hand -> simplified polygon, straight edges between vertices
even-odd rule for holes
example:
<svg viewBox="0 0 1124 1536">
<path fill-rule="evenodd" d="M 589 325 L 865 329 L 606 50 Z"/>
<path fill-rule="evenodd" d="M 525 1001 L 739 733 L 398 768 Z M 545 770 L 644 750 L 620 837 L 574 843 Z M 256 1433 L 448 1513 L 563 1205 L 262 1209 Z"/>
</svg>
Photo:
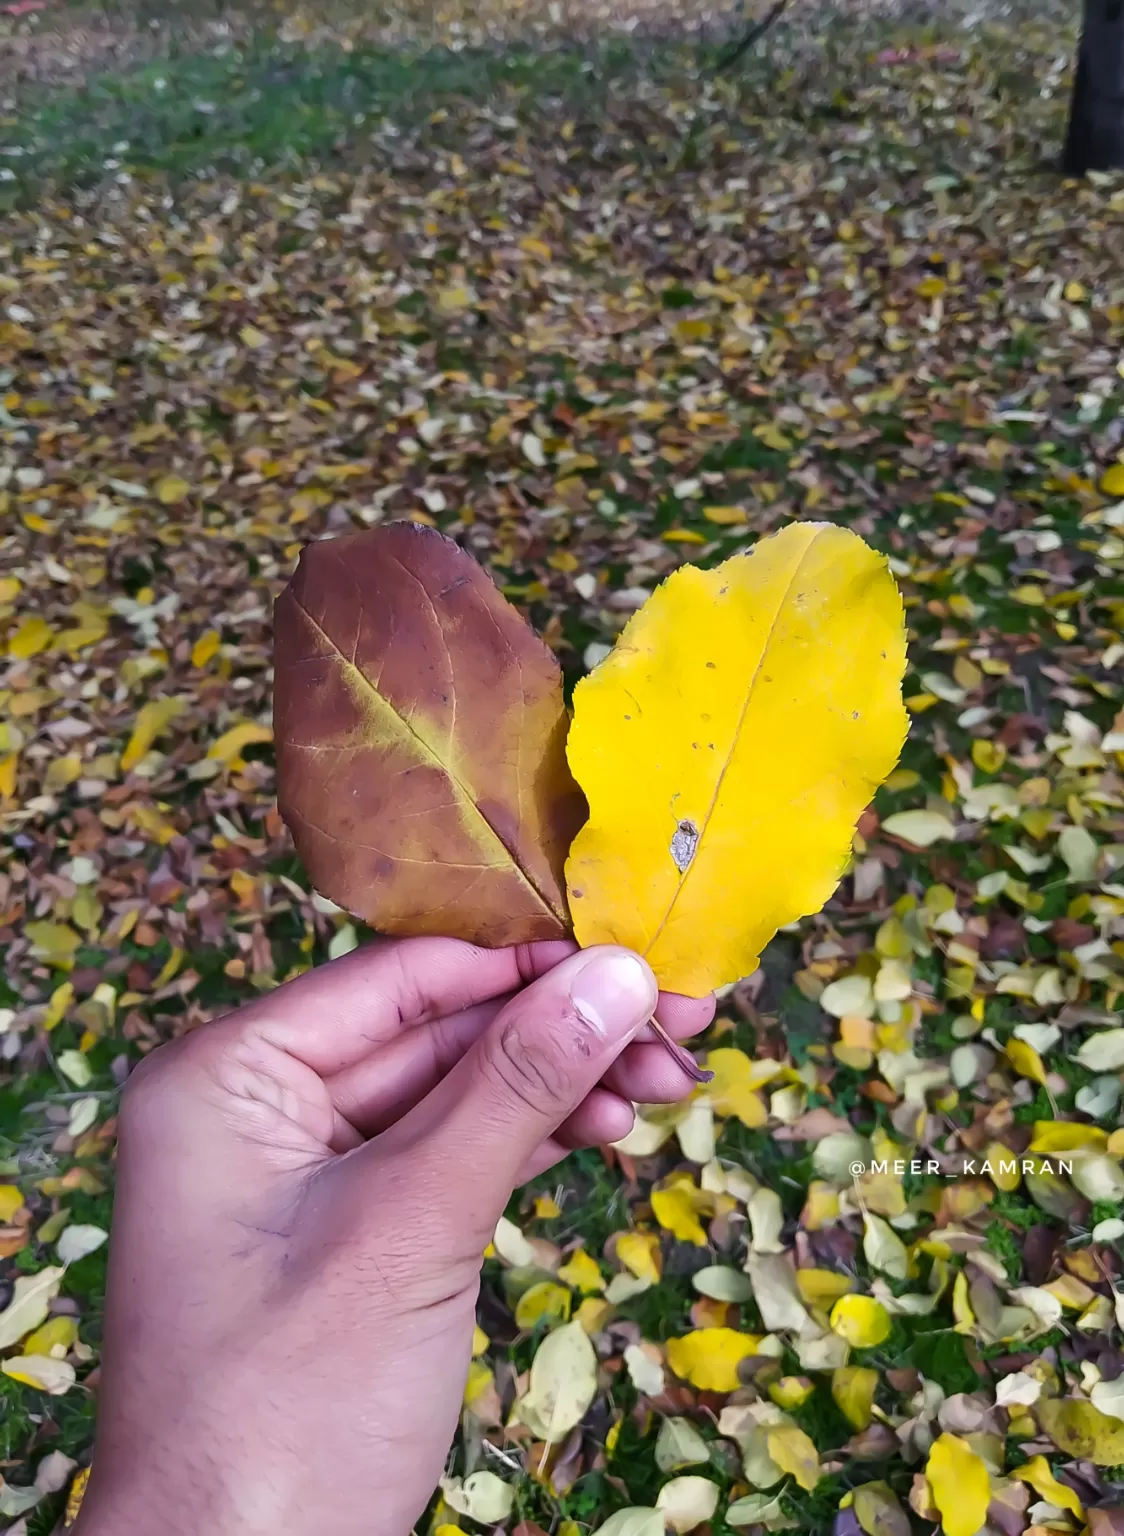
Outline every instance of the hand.
<svg viewBox="0 0 1124 1536">
<path fill-rule="evenodd" d="M 551 943 L 487 952 L 453 939 L 374 943 L 154 1052 L 128 1080 L 119 1117 L 118 1185 L 110 1251 L 105 1347 L 93 1473 L 77 1525 L 78 1536 L 360 1536 L 405 1536 L 436 1486 L 458 1419 L 469 1362 L 481 1257 L 515 1184 L 544 1170 L 576 1145 L 617 1140 L 632 1126 L 631 1102 L 679 1099 L 692 1085 L 659 1045 L 634 1040 L 658 1002 L 648 966 L 625 950 Z M 682 1039 L 709 1023 L 714 1003 L 662 996 L 657 1016 L 671 1034 Z"/>
</svg>

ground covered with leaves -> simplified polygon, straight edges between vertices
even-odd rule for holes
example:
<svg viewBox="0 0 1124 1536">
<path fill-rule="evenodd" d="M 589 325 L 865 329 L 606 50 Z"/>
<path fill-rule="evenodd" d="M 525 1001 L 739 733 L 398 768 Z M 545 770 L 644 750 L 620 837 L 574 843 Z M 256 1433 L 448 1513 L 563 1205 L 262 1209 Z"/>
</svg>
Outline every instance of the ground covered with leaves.
<svg viewBox="0 0 1124 1536">
<path fill-rule="evenodd" d="M 464 1421 L 432 1527 L 650 1536 L 665 1529 L 987 1533 L 1124 1531 L 1124 1132 L 1117 1130 L 1124 1063 L 1124 265 L 1124 184 L 1056 178 L 1072 34 L 1048 13 L 926 23 L 835 14 L 780 23 L 763 55 L 718 75 L 705 28 L 620 24 L 568 33 L 556 6 L 501 50 L 476 33 L 324 35 L 296 14 L 277 32 L 154 53 L 50 91 L 30 66 L 4 87 L 0 240 L 0 833 L 0 1064 L 0 1513 L 42 1536 L 79 1496 L 96 1394 L 116 1093 L 138 1055 L 360 940 L 349 918 L 309 892 L 274 806 L 270 609 L 304 541 L 398 517 L 439 525 L 476 554 L 562 657 L 572 684 L 677 562 L 715 563 L 795 517 L 844 522 L 888 554 L 908 605 L 912 729 L 900 766 L 862 819 L 852 865 L 825 911 L 774 940 L 758 973 L 729 991 L 700 1050 L 717 1076 L 679 1111 L 645 1112 L 622 1147 L 580 1154 L 515 1199 L 488 1256 Z M 35 16 L 4 23 L 35 58 Z"/>
</svg>

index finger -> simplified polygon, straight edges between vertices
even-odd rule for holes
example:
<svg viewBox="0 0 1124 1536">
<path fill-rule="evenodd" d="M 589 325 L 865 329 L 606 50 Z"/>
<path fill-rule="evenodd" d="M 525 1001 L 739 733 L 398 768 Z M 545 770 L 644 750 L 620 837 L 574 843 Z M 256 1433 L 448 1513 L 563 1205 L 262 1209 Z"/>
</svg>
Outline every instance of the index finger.
<svg viewBox="0 0 1124 1536">
<path fill-rule="evenodd" d="M 241 1024 L 325 1077 L 348 1068 L 418 1023 L 462 1010 L 517 989 L 543 975 L 578 947 L 570 940 L 546 941 L 491 950 L 457 939 L 429 936 L 403 939 L 379 939 L 287 983 L 246 1008 Z"/>
</svg>

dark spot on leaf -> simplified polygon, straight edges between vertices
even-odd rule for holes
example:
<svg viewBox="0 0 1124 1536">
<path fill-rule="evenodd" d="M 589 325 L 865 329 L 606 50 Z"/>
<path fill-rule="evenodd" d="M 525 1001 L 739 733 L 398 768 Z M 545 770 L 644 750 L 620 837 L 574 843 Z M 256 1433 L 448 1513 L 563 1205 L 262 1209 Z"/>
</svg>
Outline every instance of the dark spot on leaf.
<svg viewBox="0 0 1124 1536">
<path fill-rule="evenodd" d="M 685 872 L 693 858 L 699 841 L 699 832 L 695 823 L 689 819 L 684 819 L 679 822 L 671 840 L 670 850 L 673 861 L 680 872 Z"/>
</svg>

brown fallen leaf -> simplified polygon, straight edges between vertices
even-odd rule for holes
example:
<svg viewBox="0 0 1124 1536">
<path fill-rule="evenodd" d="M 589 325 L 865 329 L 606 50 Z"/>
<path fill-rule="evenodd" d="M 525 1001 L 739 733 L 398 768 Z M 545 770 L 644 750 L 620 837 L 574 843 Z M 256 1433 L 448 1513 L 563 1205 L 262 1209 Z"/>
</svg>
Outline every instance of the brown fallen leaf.
<svg viewBox="0 0 1124 1536">
<path fill-rule="evenodd" d="M 275 723 L 279 805 L 313 883 L 325 895 L 387 934 L 446 934 L 493 946 L 564 936 L 570 929 L 562 865 L 585 803 L 567 768 L 564 748 L 568 725 L 557 661 L 474 560 L 449 539 L 422 525 L 400 522 L 308 547 L 275 609 Z"/>
</svg>

